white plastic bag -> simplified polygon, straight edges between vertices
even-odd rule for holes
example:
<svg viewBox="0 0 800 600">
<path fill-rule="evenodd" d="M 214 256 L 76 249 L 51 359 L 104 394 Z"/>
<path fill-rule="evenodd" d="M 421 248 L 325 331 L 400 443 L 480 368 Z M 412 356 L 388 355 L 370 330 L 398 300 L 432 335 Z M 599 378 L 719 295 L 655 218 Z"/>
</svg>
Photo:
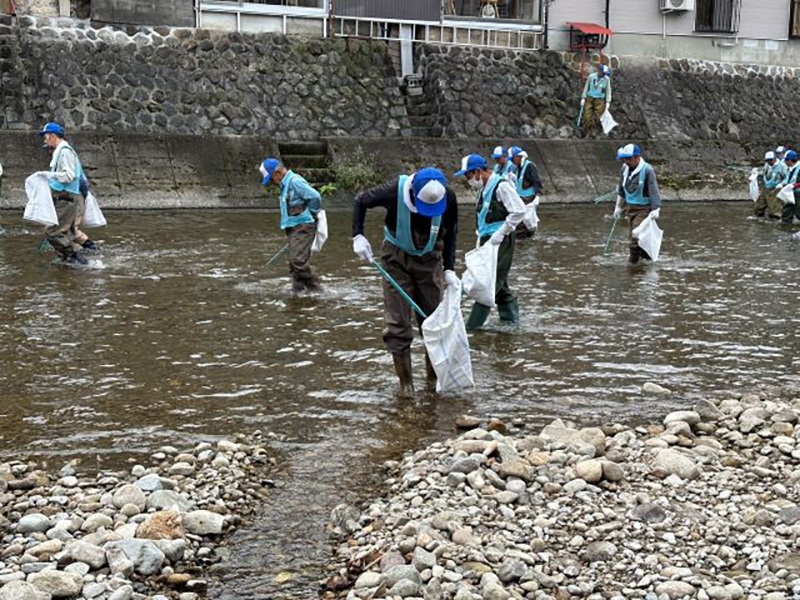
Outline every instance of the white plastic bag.
<svg viewBox="0 0 800 600">
<path fill-rule="evenodd" d="M 663 237 L 663 231 L 659 228 L 655 219 L 647 218 L 641 224 L 632 231 L 633 237 L 637 239 L 639 247 L 649 255 L 653 262 L 657 261 L 659 256 Z"/>
<path fill-rule="evenodd" d="M 474 386 L 471 363 L 469 343 L 461 310 L 461 286 L 446 286 L 443 299 L 437 308 L 422 324 L 422 332 L 427 352 L 437 376 L 436 392 L 445 392 Z"/>
<path fill-rule="evenodd" d="M 324 210 L 320 210 L 317 216 L 317 230 L 311 251 L 316 253 L 320 252 L 328 237 L 328 227 L 326 213 Z"/>
<path fill-rule="evenodd" d="M 794 188 L 794 184 L 789 184 L 780 189 L 782 190 L 776 196 L 785 204 L 795 205 Z"/>
<path fill-rule="evenodd" d="M 58 217 L 53 202 L 49 184 L 48 174 L 45 172 L 37 172 L 28 177 L 25 182 L 25 188 L 28 199 L 25 209 L 23 219 L 47 226 L 53 226 L 58 224 Z"/>
<path fill-rule="evenodd" d="M 600 119 L 604 134 L 608 135 L 618 124 L 613 118 L 607 107 Z"/>
<path fill-rule="evenodd" d="M 81 228 L 87 228 L 102 227 L 108 225 L 100 209 L 98 202 L 90 191 L 85 198 L 85 209 L 83 218 L 81 222 Z"/>
<path fill-rule="evenodd" d="M 462 279 L 463 288 L 468 296 L 477 302 L 491 308 L 495 307 L 496 276 L 498 259 L 499 246 L 487 241 L 484 245 L 469 252 L 465 255 L 465 262 L 467 270 Z"/>
<path fill-rule="evenodd" d="M 758 169 L 754 168 L 751 172 L 751 174 L 749 177 L 749 194 L 753 202 L 757 202 L 759 195 L 760 195 L 758 181 Z"/>
<path fill-rule="evenodd" d="M 537 208 L 539 204 L 539 199 L 537 195 L 531 203 L 526 205 L 525 213 L 525 217 L 523 222 L 525 226 L 529 231 L 533 232 L 537 230 L 540 220 L 537 213 Z"/>
</svg>

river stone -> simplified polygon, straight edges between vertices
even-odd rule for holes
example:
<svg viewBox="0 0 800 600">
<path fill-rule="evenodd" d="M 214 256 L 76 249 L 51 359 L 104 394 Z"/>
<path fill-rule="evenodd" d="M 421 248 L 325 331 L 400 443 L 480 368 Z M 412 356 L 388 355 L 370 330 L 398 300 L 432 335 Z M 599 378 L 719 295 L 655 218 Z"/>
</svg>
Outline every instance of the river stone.
<svg viewBox="0 0 800 600">
<path fill-rule="evenodd" d="M 454 462 L 450 469 L 450 473 L 461 473 L 466 475 L 480 468 L 480 463 L 474 458 L 467 457 L 458 460 Z"/>
<path fill-rule="evenodd" d="M 144 511 L 146 507 L 147 498 L 142 490 L 134 484 L 127 484 L 118 489 L 113 496 L 113 503 L 116 508 L 120 509 L 127 504 L 132 504 L 138 507 L 140 511 Z"/>
<path fill-rule="evenodd" d="M 177 507 L 180 511 L 185 512 L 191 510 L 194 506 L 192 501 L 171 490 L 159 490 L 150 494 L 147 500 L 147 510 L 154 510 L 159 511 L 170 508 Z"/>
<path fill-rule="evenodd" d="M 656 594 L 660 595 L 666 595 L 671 600 L 678 600 L 684 598 L 685 596 L 694 597 L 697 590 L 689 583 L 681 581 L 668 581 L 659 584 L 656 588 Z"/>
<path fill-rule="evenodd" d="M 54 539 L 38 544 L 27 550 L 27 554 L 28 554 L 44 561 L 48 560 L 55 554 L 61 551 L 63 544 L 62 540 Z"/>
<path fill-rule="evenodd" d="M 730 591 L 726 587 L 718 585 L 714 585 L 716 586 L 711 586 L 705 589 L 705 591 L 708 596 L 710 600 L 732 600 L 732 596 Z"/>
<path fill-rule="evenodd" d="M 383 555 L 380 561 L 380 566 L 381 572 L 385 574 L 392 568 L 396 566 L 400 566 L 405 564 L 405 559 L 399 552 L 391 551 Z"/>
<path fill-rule="evenodd" d="M 169 468 L 169 475 L 188 476 L 186 477 L 193 475 L 196 470 L 194 466 L 186 462 L 177 462 Z"/>
<path fill-rule="evenodd" d="M 665 426 L 667 426 L 674 422 L 684 422 L 691 426 L 698 424 L 701 420 L 699 414 L 693 411 L 676 411 L 668 414 L 665 418 L 663 422 Z"/>
<path fill-rule="evenodd" d="M 531 474 L 531 469 L 520 460 L 512 460 L 510 461 L 500 463 L 498 473 L 504 480 L 512 477 L 526 481 L 530 481 L 532 479 Z"/>
<path fill-rule="evenodd" d="M 89 564 L 82 562 L 73 562 L 65 567 L 63 571 L 77 574 L 82 577 L 88 574 L 92 570 Z"/>
<path fill-rule="evenodd" d="M 417 546 L 414 550 L 412 564 L 420 573 L 426 569 L 432 569 L 437 563 L 435 554 L 427 551 L 423 548 Z"/>
<path fill-rule="evenodd" d="M 659 385 L 651 382 L 646 382 L 642 387 L 642 393 L 650 395 L 661 395 L 666 396 L 672 394 L 671 390 L 670 390 Z"/>
<path fill-rule="evenodd" d="M 420 594 L 420 585 L 407 579 L 402 579 L 389 589 L 388 595 L 391 597 L 396 597 L 405 598 L 419 596 Z"/>
<path fill-rule="evenodd" d="M 372 571 L 366 571 L 359 576 L 355 583 L 355 589 L 372 588 L 379 586 L 384 578 L 380 574 Z"/>
<path fill-rule="evenodd" d="M 780 510 L 779 515 L 780 520 L 787 525 L 791 526 L 800 521 L 800 508 L 796 505 L 791 505 L 793 506 L 788 506 Z"/>
<path fill-rule="evenodd" d="M 134 571 L 134 565 L 121 548 L 111 547 L 106 549 L 106 556 L 109 567 L 112 574 L 120 574 L 126 578 L 130 577 Z"/>
<path fill-rule="evenodd" d="M 699 475 L 699 469 L 695 463 L 689 458 L 677 451 L 669 449 L 664 449 L 659 451 L 654 462 L 654 467 L 664 469 L 667 473 L 676 475 L 684 479 L 696 479 Z"/>
<path fill-rule="evenodd" d="M 100 513 L 96 513 L 89 516 L 84 522 L 81 527 L 81 530 L 92 534 L 102 527 L 107 529 L 112 527 L 114 522 L 111 518 L 106 515 Z"/>
<path fill-rule="evenodd" d="M 183 531 L 180 513 L 173 511 L 161 511 L 148 516 L 146 520 L 139 525 L 136 531 L 136 538 L 155 540 L 171 540 L 183 537 Z"/>
<path fill-rule="evenodd" d="M 108 543 L 105 547 L 106 551 L 121 550 L 125 555 L 133 564 L 134 570 L 138 573 L 144 575 L 152 575 L 160 571 L 162 565 L 165 558 L 164 553 L 160 550 L 156 544 L 151 541 L 133 539 L 113 542 Z M 112 558 L 108 557 L 110 564 Z"/>
<path fill-rule="evenodd" d="M 504 561 L 498 570 L 497 575 L 501 582 L 508 584 L 522 578 L 527 571 L 527 566 L 520 560 L 513 559 Z"/>
<path fill-rule="evenodd" d="M 625 477 L 625 473 L 622 467 L 617 463 L 609 461 L 603 461 L 602 466 L 602 473 L 605 480 L 612 482 L 617 482 L 622 481 Z"/>
<path fill-rule="evenodd" d="M 703 399 L 697 402 L 694 407 L 694 411 L 700 416 L 701 420 L 706 422 L 711 421 L 718 421 L 724 418 L 724 414 L 710 401 Z"/>
<path fill-rule="evenodd" d="M 186 540 L 181 539 L 177 539 L 173 540 L 158 540 L 155 542 L 159 549 L 164 553 L 167 560 L 169 560 L 173 564 L 183 559 L 187 546 Z"/>
<path fill-rule="evenodd" d="M 509 592 L 503 588 L 503 586 L 499 583 L 491 582 L 484 586 L 481 592 L 482 600 L 508 600 L 511 596 Z"/>
<path fill-rule="evenodd" d="M 67 552 L 69 556 L 74 562 L 85 563 L 90 566 L 93 570 L 97 570 L 103 567 L 106 563 L 106 554 L 103 548 L 93 545 L 83 541 L 77 541 L 67 545 Z"/>
<path fill-rule="evenodd" d="M 654 503 L 645 503 L 635 507 L 629 514 L 630 520 L 646 522 L 650 524 L 656 524 L 664 521 L 667 517 L 667 515 L 663 508 Z"/>
<path fill-rule="evenodd" d="M 70 598 L 76 596 L 80 593 L 83 586 L 83 580 L 79 575 L 60 571 L 50 570 L 32 574 L 27 580 L 38 589 L 49 594 L 54 598 Z"/>
<path fill-rule="evenodd" d="M 108 598 L 108 600 L 129 600 L 132 598 L 134 590 L 130 585 L 123 585 L 111 594 Z"/>
<path fill-rule="evenodd" d="M 592 459 L 573 464 L 573 469 L 577 477 L 589 483 L 597 483 L 602 479 L 603 473 L 602 461 L 596 459 Z"/>
<path fill-rule="evenodd" d="M 788 553 L 770 560 L 768 564 L 771 572 L 776 572 L 780 570 L 785 569 L 796 575 L 800 574 L 800 553 Z"/>
<path fill-rule="evenodd" d="M 50 600 L 52 596 L 48 593 L 38 589 L 30 583 L 23 581 L 13 581 L 4 585 L 0 590 L 0 600 Z"/>
<path fill-rule="evenodd" d="M 422 581 L 418 570 L 413 565 L 400 565 L 390 568 L 385 574 L 384 579 L 386 586 L 390 589 L 401 580 L 408 580 L 418 585 L 421 585 Z"/>
<path fill-rule="evenodd" d="M 164 489 L 159 475 L 154 473 L 143 476 L 134 483 L 135 485 L 144 492 L 153 492 Z"/>
<path fill-rule="evenodd" d="M 37 532 L 45 533 L 50 527 L 50 521 L 48 517 L 39 513 L 31 513 L 33 514 L 24 515 L 19 521 L 17 525 L 17 532 L 23 534 Z"/>
<path fill-rule="evenodd" d="M 102 595 L 107 592 L 107 588 L 104 583 L 90 582 L 83 586 L 82 593 L 82 597 L 88 599 L 92 599 Z"/>
<path fill-rule="evenodd" d="M 613 543 L 601 541 L 590 543 L 586 548 L 586 557 L 589 562 L 599 562 L 608 561 L 614 559 L 617 553 L 617 548 Z"/>
<path fill-rule="evenodd" d="M 186 514 L 183 519 L 183 523 L 186 530 L 190 533 L 197 535 L 218 535 L 222 533 L 224 522 L 224 516 L 219 514 L 204 510 L 197 510 Z"/>
</svg>

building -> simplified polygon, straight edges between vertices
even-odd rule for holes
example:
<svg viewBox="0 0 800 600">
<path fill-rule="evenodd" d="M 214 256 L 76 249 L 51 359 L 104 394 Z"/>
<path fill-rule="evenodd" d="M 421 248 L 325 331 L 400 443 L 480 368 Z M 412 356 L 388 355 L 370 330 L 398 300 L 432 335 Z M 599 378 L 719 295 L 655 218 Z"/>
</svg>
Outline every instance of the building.
<svg viewBox="0 0 800 600">
<path fill-rule="evenodd" d="M 568 22 L 591 22 L 608 27 L 615 32 L 606 50 L 610 54 L 651 56 L 667 58 L 692 58 L 716 61 L 795 66 L 800 63 L 800 0 L 553 0 L 549 6 L 547 24 L 548 47 L 565 51 L 568 47 Z"/>
</svg>

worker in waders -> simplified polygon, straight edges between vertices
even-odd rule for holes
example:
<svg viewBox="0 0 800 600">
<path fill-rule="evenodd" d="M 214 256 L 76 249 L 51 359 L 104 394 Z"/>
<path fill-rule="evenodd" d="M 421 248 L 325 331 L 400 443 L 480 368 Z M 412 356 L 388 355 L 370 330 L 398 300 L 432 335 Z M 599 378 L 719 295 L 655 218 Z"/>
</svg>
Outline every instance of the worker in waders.
<svg viewBox="0 0 800 600">
<path fill-rule="evenodd" d="M 489 243 L 499 246 L 496 280 L 495 300 L 501 321 L 515 324 L 519 319 L 519 309 L 517 300 L 508 283 L 509 272 L 513 261 L 516 237 L 515 231 L 525 216 L 525 207 L 523 202 L 512 183 L 489 168 L 485 159 L 479 155 L 474 154 L 463 158 L 462 167 L 455 175 L 466 177 L 468 185 L 476 192 L 476 219 L 479 242 L 480 246 Z M 483 327 L 491 312 L 491 308 L 476 302 L 471 311 L 466 324 L 467 331 L 474 331 Z"/>
<path fill-rule="evenodd" d="M 536 164 L 529 160 L 527 153 L 521 148 L 517 146 L 512 146 L 509 150 L 509 157 L 516 170 L 516 180 L 509 180 L 515 184 L 517 193 L 526 206 L 534 202 L 538 207 L 539 199 L 539 194 L 543 192 L 543 185 Z M 523 223 L 518 226 L 516 233 L 518 237 L 528 237 L 534 234 L 536 230 L 529 230 Z"/>
<path fill-rule="evenodd" d="M 635 265 L 642 259 L 651 260 L 650 256 L 640 247 L 632 232 L 637 227 L 647 218 L 657 220 L 660 215 L 661 199 L 655 171 L 651 165 L 645 162 L 641 155 L 641 151 L 639 145 L 629 144 L 617 151 L 617 158 L 624 163 L 621 172 L 618 188 L 618 196 L 613 217 L 618 220 L 624 216 L 629 219 L 629 238 L 630 248 L 629 265 Z"/>
<path fill-rule="evenodd" d="M 444 174 L 436 168 L 425 168 L 410 176 L 402 176 L 390 182 L 363 192 L 355 198 L 352 231 L 354 252 L 366 262 L 373 263 L 372 247 L 363 232 L 367 209 L 385 208 L 384 237 L 380 258 L 383 267 L 428 316 L 435 310 L 443 298 L 444 285 L 459 285 L 455 272 L 456 241 L 458 228 L 458 209 L 455 191 L 448 187 Z M 412 372 L 411 347 L 413 337 L 412 310 L 399 292 L 385 280 L 383 285 L 385 327 L 383 339 L 393 358 L 395 369 L 400 382 L 400 395 L 409 396 L 414 392 Z M 436 386 L 436 374 L 426 353 L 426 385 L 431 392 Z M 422 318 L 417 314 L 417 325 L 421 327 Z"/>
<path fill-rule="evenodd" d="M 601 63 L 597 67 L 597 71 L 588 76 L 581 98 L 581 106 L 583 110 L 583 122 L 584 130 L 588 131 L 595 127 L 599 126 L 601 118 L 605 111 L 610 108 L 612 97 L 611 83 L 610 76 L 611 72 L 609 67 Z"/>
<path fill-rule="evenodd" d="M 800 162 L 798 162 L 798 154 L 793 150 L 788 150 L 785 154 L 785 163 L 788 170 L 786 176 L 780 185 L 780 188 L 790 185 L 795 185 L 793 192 L 795 202 L 790 204 L 785 202 L 783 203 L 781 215 L 781 223 L 785 225 L 792 225 L 795 216 L 800 220 L 800 189 L 796 186 L 800 185 Z"/>
<path fill-rule="evenodd" d="M 77 153 L 64 139 L 65 133 L 62 125 L 49 121 L 39 133 L 44 139 L 44 144 L 53 151 L 48 174 L 50 191 L 58 220 L 58 224 L 48 227 L 45 231 L 46 238 L 58 255 L 68 264 L 75 266 L 89 264 L 81 251 L 81 246 L 76 243 L 76 219 L 79 211 L 80 193 L 80 181 L 83 170 Z"/>
<path fill-rule="evenodd" d="M 508 150 L 502 146 L 496 146 L 492 154 L 492 157 L 495 161 L 495 165 L 493 171 L 499 175 L 506 178 L 513 183 L 516 184 L 516 166 L 510 159 Z"/>
<path fill-rule="evenodd" d="M 785 179 L 788 173 L 788 169 L 784 161 L 778 159 L 774 151 L 770 151 L 765 154 L 765 163 L 761 175 L 761 179 L 763 184 L 763 188 L 754 206 L 754 213 L 756 217 L 763 217 L 767 216 L 772 219 L 779 219 L 781 216 L 782 208 L 780 200 L 777 198 L 777 194 L 780 190 L 779 184 Z"/>
<path fill-rule="evenodd" d="M 280 187 L 280 227 L 287 235 L 289 262 L 293 292 L 298 293 L 305 291 L 312 292 L 321 292 L 320 281 L 310 264 L 312 247 L 317 233 L 317 216 L 321 209 L 321 195 L 303 177 L 286 168 L 281 162 L 274 158 L 266 158 L 259 167 L 263 177 L 262 185 L 266 186 L 271 183 Z"/>
</svg>

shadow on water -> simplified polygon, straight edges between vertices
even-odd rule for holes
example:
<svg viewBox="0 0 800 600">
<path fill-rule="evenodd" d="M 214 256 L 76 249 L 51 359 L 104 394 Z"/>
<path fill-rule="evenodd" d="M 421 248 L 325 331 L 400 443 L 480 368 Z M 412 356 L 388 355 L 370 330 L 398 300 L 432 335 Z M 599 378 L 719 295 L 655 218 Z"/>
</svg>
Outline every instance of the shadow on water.
<svg viewBox="0 0 800 600">
<path fill-rule="evenodd" d="M 0 238 L 0 457 L 40 457 L 58 469 L 68 458 L 81 458 L 84 469 L 144 457 L 162 444 L 184 445 L 257 429 L 277 433 L 279 487 L 252 522 L 233 535 L 223 573 L 210 595 L 219 598 L 312 598 L 330 550 L 324 527 L 331 508 L 341 502 L 358 503 L 380 488 L 382 462 L 451 434 L 454 417 L 463 413 L 523 420 L 531 427 L 558 415 L 593 423 L 655 416 L 709 390 L 796 379 L 795 299 L 800 291 L 800 245 L 776 225 L 744 219 L 745 205 L 667 206 L 660 224 L 666 230 L 663 260 L 657 264 L 628 270 L 623 230 L 607 258 L 601 255 L 610 222 L 599 207 L 542 207 L 544 230 L 538 239 L 520 243 L 511 279 L 523 312 L 519 327 L 501 327 L 493 316 L 486 331 L 472 337 L 476 389 L 443 398 L 421 397 L 409 403 L 396 400 L 391 362 L 381 343 L 382 318 L 381 289 L 376 273 L 351 256 L 348 213 L 331 215 L 332 238 L 316 263 L 328 291 L 319 298 L 292 298 L 285 261 L 265 270 L 264 264 L 283 244 L 275 214 L 251 212 L 111 213 L 112 228 L 95 233 L 106 248 L 89 269 L 69 271 L 37 252 L 39 239 L 21 225 L 16 214 L 0 213 L 6 231 Z M 652 380 L 678 392 L 668 400 L 642 397 L 641 384 Z M 460 256 L 472 245 L 472 227 L 464 207 Z M 370 237 L 377 246 L 381 223 L 372 218 Z M 415 343 L 415 367 L 423 374 L 421 343 Z"/>
</svg>

